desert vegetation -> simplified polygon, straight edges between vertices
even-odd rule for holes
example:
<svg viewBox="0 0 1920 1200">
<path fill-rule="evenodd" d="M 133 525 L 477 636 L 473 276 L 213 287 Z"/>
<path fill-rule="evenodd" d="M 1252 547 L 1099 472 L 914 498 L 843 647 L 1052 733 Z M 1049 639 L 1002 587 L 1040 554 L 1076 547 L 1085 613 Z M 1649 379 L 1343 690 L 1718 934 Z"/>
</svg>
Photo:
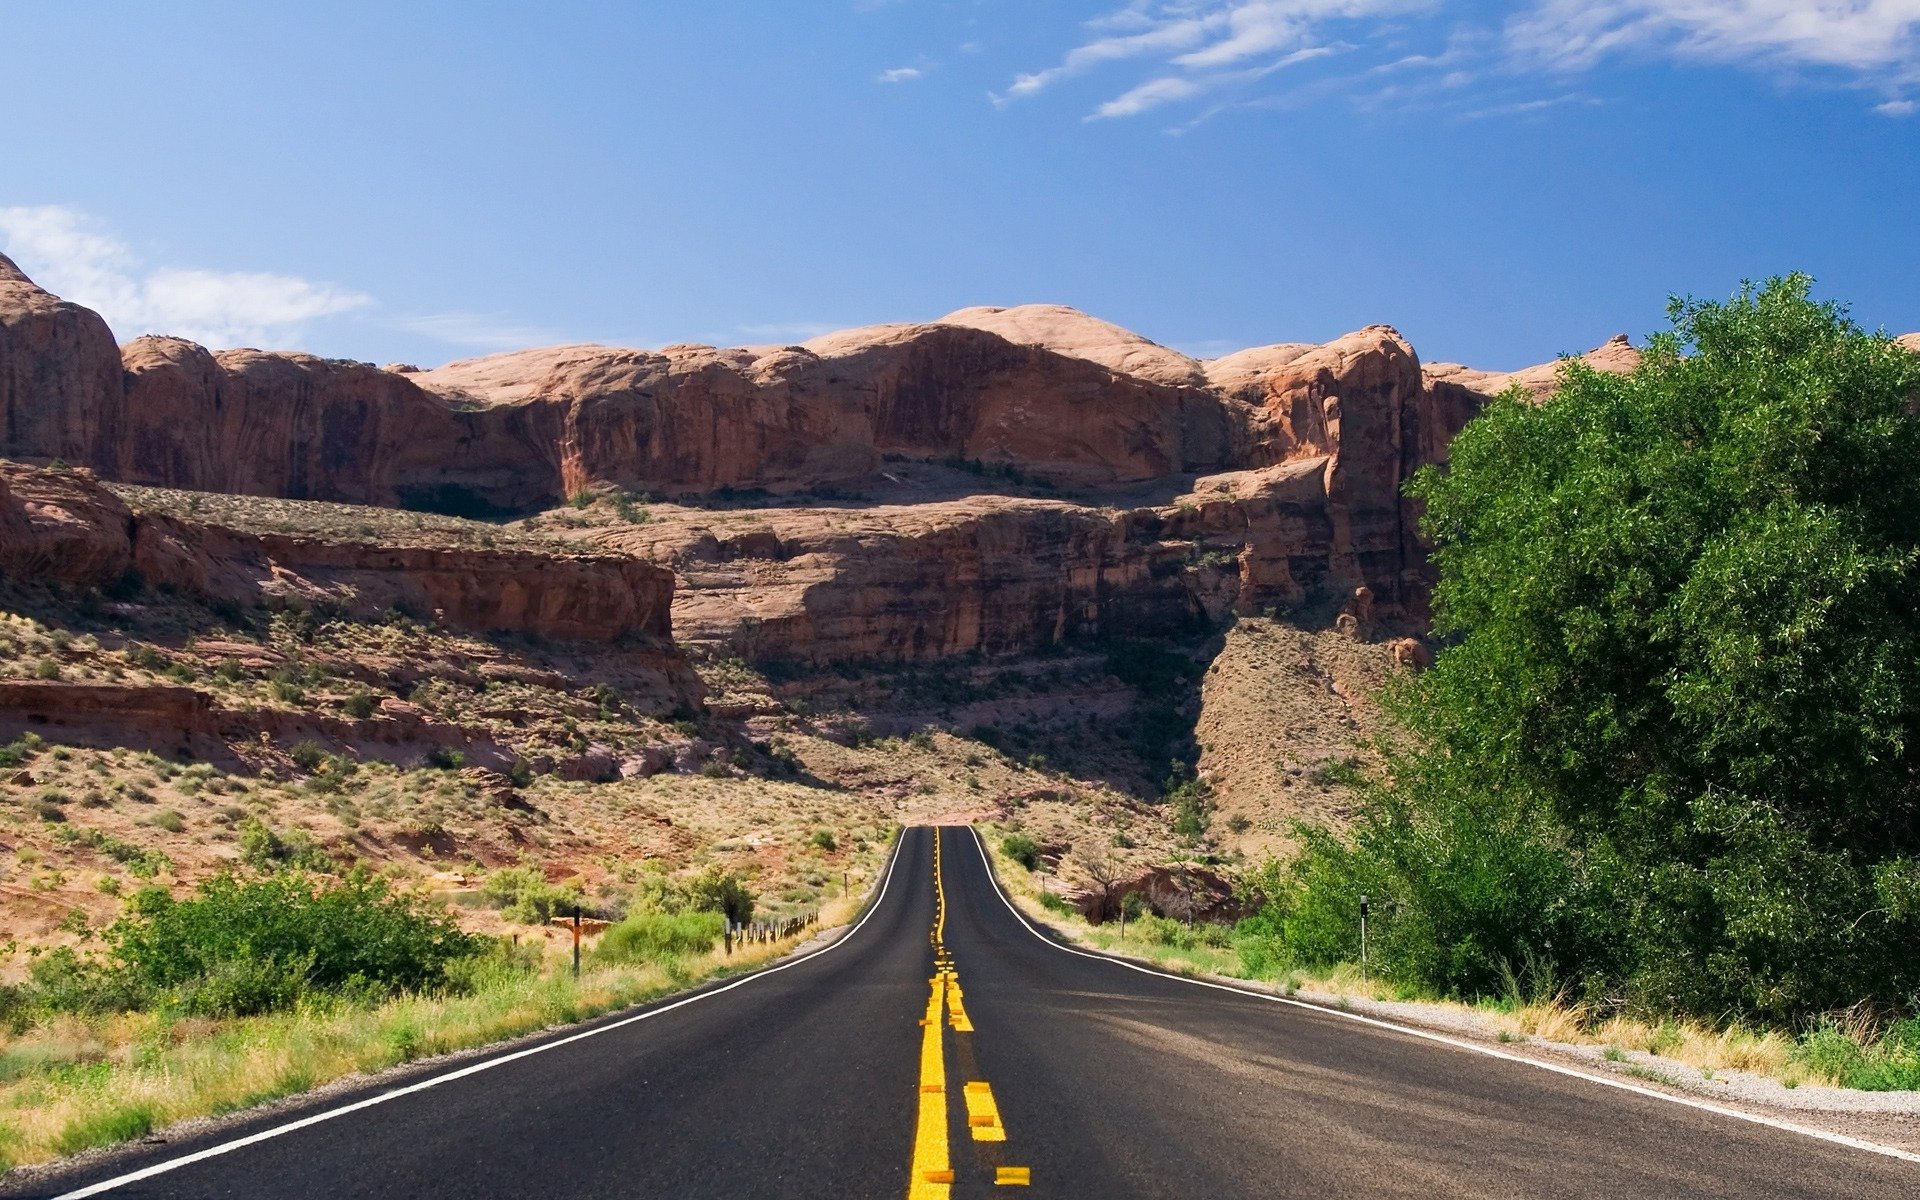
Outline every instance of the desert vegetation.
<svg viewBox="0 0 1920 1200">
<path fill-rule="evenodd" d="M 1360 959 L 1358 909 L 1370 899 L 1372 979 L 1389 993 L 1488 1004 L 1606 1041 L 1744 1047 L 1728 1057 L 1797 1078 L 1881 1088 L 1920 1084 L 1920 840 L 1919 677 L 1913 672 L 1920 594 L 1919 356 L 1811 298 L 1805 277 L 1786 277 L 1720 302 L 1675 301 L 1672 322 L 1630 374 L 1601 374 L 1572 361 L 1545 400 L 1514 393 L 1495 402 L 1453 442 L 1450 467 L 1415 478 L 1439 566 L 1436 667 L 1388 689 L 1384 702 L 1399 733 L 1364 779 L 1350 825 L 1300 824 L 1299 851 L 1241 879 L 1251 914 L 1236 924 L 1195 928 L 1149 916 L 1134 922 L 1129 941 L 1205 969 L 1270 978 L 1348 970 Z M 1009 860 L 1029 861 L 1018 836 L 1001 845 Z"/>
</svg>

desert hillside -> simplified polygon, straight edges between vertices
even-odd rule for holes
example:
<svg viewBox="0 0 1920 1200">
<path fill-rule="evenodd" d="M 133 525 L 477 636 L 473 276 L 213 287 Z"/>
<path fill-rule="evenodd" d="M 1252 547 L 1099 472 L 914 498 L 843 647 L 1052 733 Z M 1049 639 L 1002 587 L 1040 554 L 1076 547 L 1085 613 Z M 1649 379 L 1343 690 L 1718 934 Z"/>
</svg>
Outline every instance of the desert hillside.
<svg viewBox="0 0 1920 1200">
<path fill-rule="evenodd" d="M 935 322 L 857 328 L 788 347 L 540 348 L 420 370 L 144 337 L 120 347 L 97 314 L 49 295 L 0 258 L 0 600 L 0 734 L 8 743 L 4 934 L 22 945 L 84 943 L 144 881 L 182 888 L 238 864 L 295 861 L 339 871 L 360 864 L 446 894 L 474 928 L 499 929 L 514 909 L 487 880 L 514 867 L 613 910 L 643 872 L 690 873 L 720 864 L 752 881 L 768 911 L 800 911 L 850 883 L 895 823 L 985 817 L 1027 830 L 1068 888 L 1099 868 L 1141 873 L 1176 857 L 1220 873 L 1289 847 L 1293 821 L 1341 821 L 1381 726 L 1375 694 L 1394 671 L 1424 663 L 1429 568 L 1404 485 L 1497 390 L 1551 387 L 1552 367 L 1505 374 L 1424 365 L 1398 332 L 1376 325 L 1322 345 L 1278 343 L 1203 362 L 1058 305 L 962 309 Z M 1619 338 L 1587 357 L 1601 371 L 1630 369 L 1635 353 Z"/>
</svg>

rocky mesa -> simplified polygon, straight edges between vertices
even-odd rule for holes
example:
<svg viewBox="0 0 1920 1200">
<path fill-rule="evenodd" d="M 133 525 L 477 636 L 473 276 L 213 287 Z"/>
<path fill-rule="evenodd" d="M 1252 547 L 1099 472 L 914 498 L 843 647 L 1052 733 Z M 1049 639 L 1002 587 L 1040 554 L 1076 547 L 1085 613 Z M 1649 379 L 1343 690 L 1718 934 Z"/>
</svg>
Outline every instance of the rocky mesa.
<svg viewBox="0 0 1920 1200">
<path fill-rule="evenodd" d="M 551 347 L 465 360 L 427 371 L 248 349 L 210 350 L 179 338 L 143 336 L 120 348 L 97 314 L 51 296 L 0 259 L 0 387 L 7 458 L 85 466 L 110 483 L 476 517 L 567 536 L 581 556 L 530 569 L 543 552 L 410 550 L 180 527 L 177 517 L 131 517 L 128 554 L 148 573 L 208 593 L 285 590 L 406 600 L 479 627 L 536 629 L 555 636 L 668 636 L 669 570 L 680 580 L 670 622 L 682 636 L 769 661 L 922 661 L 968 653 L 1021 653 L 1085 634 L 1158 634 L 1236 613 L 1324 609 L 1417 632 L 1425 618 L 1427 567 L 1405 481 L 1425 464 L 1444 461 L 1447 443 L 1489 394 L 1511 385 L 1547 387 L 1553 367 L 1506 375 L 1428 366 L 1392 327 L 1371 326 L 1325 344 L 1278 343 L 1203 362 L 1060 305 L 965 308 L 933 322 L 865 327 L 786 346 Z M 601 496 L 650 498 L 649 522 L 568 519 L 562 506 Z M 1630 369 L 1634 350 L 1619 338 L 1587 357 L 1602 370 Z"/>
</svg>

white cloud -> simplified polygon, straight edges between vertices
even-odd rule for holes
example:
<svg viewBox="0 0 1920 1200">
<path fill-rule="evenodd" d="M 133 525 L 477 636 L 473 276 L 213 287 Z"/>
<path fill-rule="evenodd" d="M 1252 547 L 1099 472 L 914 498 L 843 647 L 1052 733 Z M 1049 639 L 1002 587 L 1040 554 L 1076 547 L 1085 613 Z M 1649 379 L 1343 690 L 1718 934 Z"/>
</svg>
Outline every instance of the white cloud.
<svg viewBox="0 0 1920 1200">
<path fill-rule="evenodd" d="M 922 77 L 925 73 L 922 69 L 914 67 L 900 67 L 883 71 L 877 77 L 875 81 L 884 84 L 894 84 L 911 81 Z"/>
<path fill-rule="evenodd" d="M 1129 116 L 1262 76 L 1288 65 L 1332 52 L 1332 47 L 1312 45 L 1316 34 L 1330 22 L 1382 17 L 1431 7 L 1431 0 L 1139 0 L 1090 24 L 1089 29 L 1098 35 L 1069 51 L 1055 67 L 1018 76 L 1004 94 L 993 97 L 996 103 L 1035 94 L 1061 81 L 1102 65 L 1145 57 L 1157 60 L 1153 76 L 1098 106 L 1090 119 Z"/>
<path fill-rule="evenodd" d="M 1203 40 L 1210 31 L 1218 29 L 1225 18 L 1224 12 L 1192 17 L 1171 17 L 1155 22 L 1143 31 L 1097 38 L 1070 51 L 1058 66 L 1017 77 L 1002 99 L 1034 95 L 1062 79 L 1078 74 L 1097 65 L 1187 48 Z"/>
<path fill-rule="evenodd" d="M 1801 82 L 1836 84 L 1877 92 L 1875 113 L 1900 118 L 1920 112 L 1920 100 L 1907 100 L 1920 85 L 1920 0 L 1512 0 L 1470 14 L 1435 0 L 1133 0 L 1084 26 L 1082 39 L 1053 66 L 1017 76 L 993 101 L 1002 106 L 1099 70 L 1133 74 L 1092 111 L 1088 120 L 1132 117 L 1159 108 L 1210 99 L 1206 113 L 1168 132 L 1187 130 L 1223 111 L 1268 107 L 1269 98 L 1246 86 L 1318 45 L 1366 52 L 1377 72 L 1410 72 L 1433 77 L 1355 102 L 1375 107 L 1380 99 L 1448 108 L 1457 116 L 1505 116 L 1540 110 L 1533 99 L 1513 100 L 1514 84 L 1535 85 L 1542 66 L 1577 74 L 1614 59 L 1659 57 L 1722 63 L 1789 74 Z M 1296 87 L 1293 96 L 1325 94 Z M 1551 107 L 1574 102 L 1553 97 Z"/>
<path fill-rule="evenodd" d="M 1509 46 L 1528 58 L 1569 69 L 1586 68 L 1611 55 L 1636 52 L 1761 65 L 1834 68 L 1872 79 L 1913 79 L 1920 68 L 1920 0 L 1542 0 L 1507 23 Z"/>
<path fill-rule="evenodd" d="M 84 214 L 62 206 L 0 207 L 0 244 L 27 274 L 48 290 L 99 312 L 122 339 L 146 333 L 168 333 L 213 346 L 289 344 L 311 320 L 369 306 L 373 300 L 364 294 L 292 276 L 173 267 L 146 268 L 131 249 Z"/>
<path fill-rule="evenodd" d="M 796 344 L 842 330 L 848 326 L 812 321 L 794 321 L 781 323 L 746 324 L 735 327 L 737 332 L 760 343 Z"/>
<path fill-rule="evenodd" d="M 1472 121 L 1499 118 L 1526 116 L 1570 105 L 1591 106 L 1601 103 L 1594 98 L 1578 94 L 1567 94 L 1553 97 L 1531 99 L 1491 105 L 1459 113 L 1456 118 L 1461 121 Z"/>
<path fill-rule="evenodd" d="M 453 311 L 400 319 L 393 324 L 401 330 L 422 335 L 444 343 L 490 351 L 501 351 L 561 343 L 568 340 L 565 335 L 548 329 L 516 322 L 508 314 Z"/>
<path fill-rule="evenodd" d="M 1204 90 L 1201 85 L 1190 79 L 1174 77 L 1161 77 L 1146 82 L 1099 106 L 1090 118 L 1114 118 L 1132 116 L 1167 103 L 1190 98 Z"/>
</svg>

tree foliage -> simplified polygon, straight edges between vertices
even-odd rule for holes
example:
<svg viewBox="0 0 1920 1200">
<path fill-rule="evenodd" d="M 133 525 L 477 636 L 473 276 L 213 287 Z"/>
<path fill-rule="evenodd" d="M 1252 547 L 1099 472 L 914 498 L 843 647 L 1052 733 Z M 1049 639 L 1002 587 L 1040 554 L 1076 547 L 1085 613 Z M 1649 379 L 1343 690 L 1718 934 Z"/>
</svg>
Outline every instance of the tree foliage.
<svg viewBox="0 0 1920 1200">
<path fill-rule="evenodd" d="M 1569 360 L 1554 394 L 1538 404 L 1516 394 L 1496 399 L 1452 444 L 1449 467 L 1415 479 L 1439 569 L 1436 630 L 1448 645 L 1396 707 L 1416 737 L 1346 843 L 1321 846 L 1300 871 L 1331 872 L 1387 901 L 1381 947 L 1393 971 L 1454 991 L 1491 990 L 1525 965 L 1599 995 L 1666 1009 L 1789 1017 L 1868 999 L 1906 1005 L 1920 988 L 1920 419 L 1920 357 L 1852 324 L 1843 308 L 1809 299 L 1810 279 L 1790 275 L 1719 302 L 1675 301 L 1635 372 L 1609 376 Z"/>
</svg>

